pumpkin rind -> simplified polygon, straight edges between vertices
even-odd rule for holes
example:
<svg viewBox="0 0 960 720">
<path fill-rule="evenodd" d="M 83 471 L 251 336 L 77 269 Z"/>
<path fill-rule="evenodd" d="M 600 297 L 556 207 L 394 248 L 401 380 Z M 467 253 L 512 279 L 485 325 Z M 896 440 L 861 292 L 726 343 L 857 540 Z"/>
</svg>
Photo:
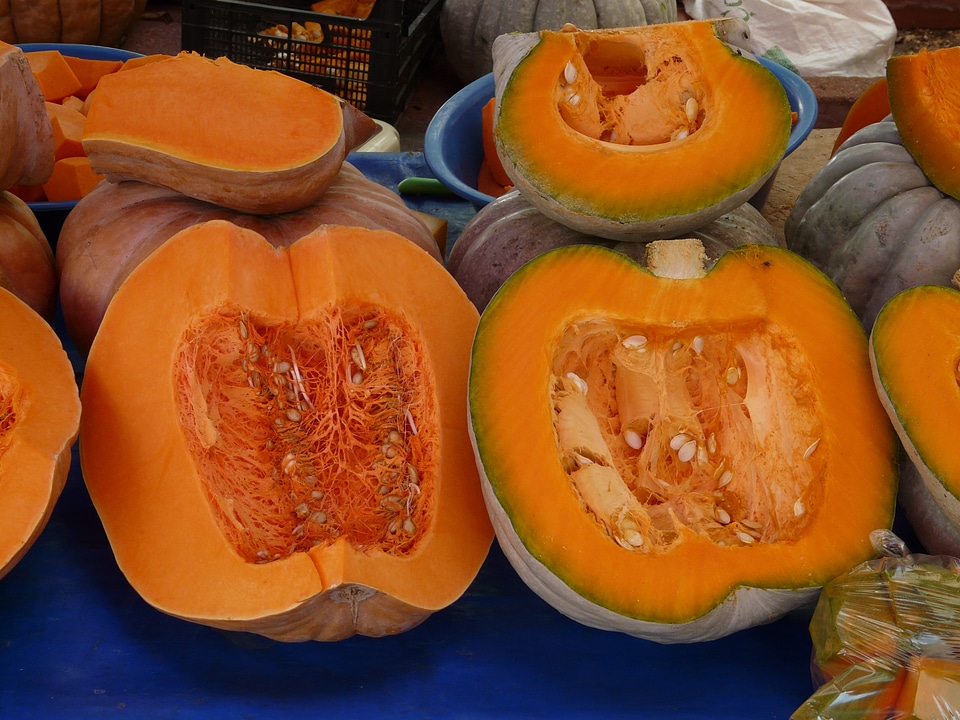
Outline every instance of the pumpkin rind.
<svg viewBox="0 0 960 720">
<path fill-rule="evenodd" d="M 272 216 L 243 214 L 183 195 L 173 190 L 134 181 L 101 184 L 75 206 L 65 222 L 57 243 L 57 264 L 60 276 L 60 298 L 67 330 L 82 355 L 88 351 L 110 299 L 123 280 L 140 261 L 180 230 L 207 220 L 224 219 L 262 234 L 275 246 L 286 246 L 324 223 L 390 230 L 405 237 L 440 261 L 441 257 L 436 241 L 424 224 L 403 202 L 395 192 L 366 178 L 353 165 L 345 162 L 334 181 L 318 201 L 299 211 Z"/>
<path fill-rule="evenodd" d="M 11 0 L 0 4 L 0 40 L 11 43 L 73 43 L 110 46 L 118 46 L 142 15 L 146 5 L 146 0 L 126 0 L 119 2 L 112 0 Z"/>
<path fill-rule="evenodd" d="M 619 240 L 639 240 L 678 236 L 701 226 L 747 201 L 776 170 L 786 150 L 792 119 L 785 90 L 772 72 L 724 40 L 736 35 L 743 24 L 726 20 L 681 22 L 627 29 L 549 32 L 501 36 L 494 47 L 497 151 L 515 187 L 545 214 L 562 223 L 589 234 Z M 749 143 L 744 141 L 743 128 L 751 127 Z M 711 157 L 710 172 L 705 172 L 704 157 Z"/>
<path fill-rule="evenodd" d="M 213 60 L 186 51 L 178 56 L 105 76 L 92 96 L 83 135 L 83 148 L 96 172 L 114 181 L 135 180 L 156 184 L 239 212 L 267 214 L 300 210 L 318 199 L 335 178 L 347 153 L 377 130 L 374 121 L 324 90 L 275 71 L 256 70 L 221 58 Z"/>
<path fill-rule="evenodd" d="M 2 191 L 0 195 L 0 287 L 13 293 L 49 322 L 53 319 L 57 301 L 58 278 L 53 251 L 35 215 L 27 203 L 8 191 Z"/>
<path fill-rule="evenodd" d="M 485 309 L 475 337 L 469 384 L 471 428 L 487 502 L 501 546 L 530 587 L 561 611 L 578 621 L 663 642 L 688 642 L 719 637 L 767 621 L 814 598 L 825 581 L 871 555 L 869 531 L 892 523 L 896 487 L 895 438 L 873 389 L 863 329 L 832 283 L 801 258 L 780 247 L 746 246 L 730 251 L 702 279 L 676 280 L 653 277 L 621 254 L 599 247 L 582 245 L 545 252 L 512 275 Z M 566 457 L 559 449 L 553 409 L 578 386 L 572 380 L 555 377 L 561 338 L 593 320 L 612 323 L 627 340 L 639 333 L 687 348 L 696 337 L 730 332 L 747 338 L 749 326 L 763 328 L 757 337 L 785 331 L 797 345 L 768 355 L 768 361 L 798 352 L 797 377 L 785 383 L 816 398 L 807 411 L 794 415 L 782 408 L 784 443 L 805 445 L 800 427 L 809 422 L 819 423 L 819 441 L 794 449 L 794 459 L 781 462 L 767 480 L 791 478 L 790 464 L 816 463 L 816 477 L 792 511 L 808 525 L 778 542 L 716 545 L 694 529 L 677 530 L 676 542 L 664 551 L 641 541 L 649 551 L 630 550 L 606 533 L 572 488 Z M 611 393 L 604 357 L 599 354 L 581 380 L 601 393 Z M 762 359 L 752 365 L 758 386 L 765 373 Z M 610 433 L 619 433 L 617 410 L 610 410 Z M 749 400 L 757 420 L 771 411 Z M 612 455 L 626 450 L 610 445 Z M 609 459 L 593 461 L 609 468 Z"/>
<path fill-rule="evenodd" d="M 112 300 L 87 361 L 82 392 L 84 410 L 79 449 L 84 477 L 122 572 L 147 603 L 174 616 L 217 627 L 254 632 L 283 641 L 336 640 L 355 634 L 382 635 L 405 631 L 458 598 L 475 576 L 492 542 L 466 427 L 465 387 L 469 347 L 478 314 L 439 263 L 395 233 L 327 225 L 286 248 L 274 248 L 256 233 L 217 219 L 180 232 L 135 269 Z M 298 420 L 287 412 L 288 430 L 310 432 L 308 415 L 343 393 L 364 417 L 366 385 L 355 377 L 380 360 L 370 345 L 342 356 L 313 355 L 308 349 L 335 313 L 376 307 L 410 329 L 425 404 L 405 408 L 410 414 L 402 447 L 431 442 L 418 479 L 423 494 L 410 492 L 409 504 L 428 513 L 416 528 L 390 529 L 382 517 L 394 500 L 357 479 L 378 469 L 346 451 L 340 469 L 305 474 L 312 455 L 308 445 L 283 446 L 268 405 L 259 419 L 227 421 L 257 394 L 248 363 L 269 373 L 295 373 L 304 396 L 312 399 Z M 349 535 L 309 546 L 314 528 L 328 528 L 328 520 L 292 507 L 289 518 L 279 508 L 293 503 L 284 490 L 258 502 L 258 479 L 284 484 L 318 506 L 329 498 L 309 491 L 336 482 L 340 492 L 371 493 L 369 509 L 388 543 L 396 532 L 397 552 L 353 545 Z M 269 370 L 245 348 L 256 328 L 294 333 L 289 347 L 275 348 L 287 363 Z M 251 554 L 231 536 L 257 545 L 272 517 L 281 518 L 289 531 L 277 539 L 298 549 Z M 252 458 L 247 470 L 219 469 L 217 455 L 234 434 Z M 209 326 L 217 329 L 222 317 L 230 328 L 215 345 L 189 339 Z M 371 430 L 360 423 L 350 428 L 348 406 L 328 423 L 358 437 Z M 207 374 L 181 362 L 182 353 L 208 358 L 223 371 Z M 384 451 L 379 442 L 353 449 L 402 462 L 415 455 Z M 333 396 L 324 395 L 317 371 L 328 362 Z M 328 512 L 350 516 L 364 509 L 332 501 Z M 231 494 L 215 492 L 223 480 L 248 490 Z M 256 521 L 243 523 L 241 508 L 256 507 Z M 362 332 L 377 332 L 378 325 L 360 315 Z M 283 471 L 271 476 L 272 452 Z M 256 441 L 277 432 L 275 442 Z M 201 387 L 218 385 L 208 396 Z M 261 360 L 269 351 L 255 347 Z"/>
<path fill-rule="evenodd" d="M 0 336 L 0 577 L 6 575 L 30 549 L 45 527 L 65 484 L 71 461 L 71 449 L 77 436 L 80 413 L 79 395 L 73 367 L 56 334 L 47 321 L 12 293 L 0 287 L 0 316 L 4 317 Z"/>
<path fill-rule="evenodd" d="M 460 80 L 468 83 L 492 71 L 492 45 L 498 36 L 507 33 L 547 30 L 559 30 L 567 22 L 584 29 L 597 28 L 631 27 L 675 21 L 677 17 L 677 0 L 640 0 L 636 2 L 624 3 L 618 0 L 594 0 L 588 3 L 577 0 L 512 0 L 508 3 L 503 0 L 446 0 L 441 10 L 440 31 L 448 52 L 449 63 Z"/>
<path fill-rule="evenodd" d="M 868 125 L 850 137 L 802 189 L 783 226 L 787 246 L 814 262 L 837 284 L 868 330 L 883 304 L 901 290 L 920 284 L 948 285 L 955 270 L 960 266 L 960 202 L 943 194 L 931 182 L 902 145 L 896 123 L 889 119 Z"/>
<path fill-rule="evenodd" d="M 891 113 L 906 147 L 932 183 L 945 194 L 960 199 L 960 132 L 956 120 L 960 107 L 960 47 L 950 47 L 932 51 L 923 50 L 918 53 L 894 56 L 888 61 L 886 75 Z"/>
<path fill-rule="evenodd" d="M 0 191 L 4 191 L 16 184 L 31 185 L 40 185 L 48 179 L 53 170 L 54 156 L 54 138 L 43 95 L 32 73 L 23 51 L 19 48 L 0 41 L 0 96 L 3 100 L 0 110 L 0 175 Z"/>
<path fill-rule="evenodd" d="M 909 491 L 901 499 L 910 516 L 914 530 L 930 551 L 955 554 L 960 548 L 956 535 L 960 532 L 960 459 L 952 443 L 945 440 L 945 419 L 960 417 L 960 292 L 952 288 L 937 286 L 916 286 L 899 293 L 886 303 L 878 316 L 870 337 L 870 355 L 877 391 L 914 470 Z"/>
</svg>

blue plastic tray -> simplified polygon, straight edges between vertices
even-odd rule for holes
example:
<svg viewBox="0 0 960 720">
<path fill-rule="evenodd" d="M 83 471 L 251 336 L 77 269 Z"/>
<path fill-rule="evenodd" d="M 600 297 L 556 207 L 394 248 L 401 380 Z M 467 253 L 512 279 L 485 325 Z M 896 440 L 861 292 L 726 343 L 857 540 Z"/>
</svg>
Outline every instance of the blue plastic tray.
<svg viewBox="0 0 960 720">
<path fill-rule="evenodd" d="M 709 643 L 667 646 L 578 625 L 549 607 L 521 582 L 495 545 L 475 582 L 459 601 L 403 635 L 377 639 L 359 637 L 336 643 L 283 644 L 252 635 L 221 631 L 166 616 L 146 604 L 121 576 L 84 486 L 76 453 L 67 485 L 44 533 L 27 555 L 0 583 L 0 716 L 6 720 L 26 718 L 258 718 L 608 718 L 785 719 L 812 693 L 807 613 L 795 613 L 778 622 Z M 430 175 L 420 154 L 351 157 L 367 175 L 393 186 L 405 175 Z M 417 208 L 450 218 L 453 236 L 474 211 L 468 202 L 449 197 L 408 197 Z M 81 381 L 84 363 L 65 339 Z"/>
</svg>

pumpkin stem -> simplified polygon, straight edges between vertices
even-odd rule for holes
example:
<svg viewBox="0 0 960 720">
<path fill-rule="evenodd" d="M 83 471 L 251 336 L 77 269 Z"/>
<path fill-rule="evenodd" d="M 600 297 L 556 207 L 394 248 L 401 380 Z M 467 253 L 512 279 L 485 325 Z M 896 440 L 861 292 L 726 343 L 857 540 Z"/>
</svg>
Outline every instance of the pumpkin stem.
<svg viewBox="0 0 960 720">
<path fill-rule="evenodd" d="M 648 269 L 658 277 L 678 279 L 693 279 L 705 276 L 708 257 L 701 241 L 696 238 L 683 238 L 681 239 L 659 240 L 650 242 L 646 247 L 645 260 Z"/>
</svg>

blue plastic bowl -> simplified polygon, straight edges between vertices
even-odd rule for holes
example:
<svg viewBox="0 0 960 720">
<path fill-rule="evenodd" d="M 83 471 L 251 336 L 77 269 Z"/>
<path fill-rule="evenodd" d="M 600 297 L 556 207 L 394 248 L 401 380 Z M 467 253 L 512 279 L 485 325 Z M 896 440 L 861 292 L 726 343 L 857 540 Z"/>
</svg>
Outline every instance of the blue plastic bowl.
<svg viewBox="0 0 960 720">
<path fill-rule="evenodd" d="M 88 59 L 119 60 L 124 61 L 131 58 L 140 57 L 140 53 L 116 48 L 92 45 L 57 43 L 24 43 L 18 45 L 24 52 L 53 50 L 57 50 L 64 55 Z M 37 217 L 49 241 L 54 245 L 60 229 L 67 214 L 76 205 L 76 201 L 62 201 L 58 202 L 32 202 L 28 204 Z"/>
<path fill-rule="evenodd" d="M 468 84 L 442 105 L 429 124 L 425 134 L 424 147 L 425 160 L 436 177 L 455 194 L 469 201 L 478 209 L 495 199 L 476 189 L 476 182 L 483 156 L 481 121 L 482 108 L 494 95 L 494 81 L 491 73 Z M 798 75 L 778 64 L 765 58 L 758 58 L 761 63 L 774 73 L 784 87 L 793 111 L 798 114 L 789 139 L 785 155 L 791 154 L 808 136 L 815 125 L 818 111 L 817 99 L 811 87 Z M 760 208 L 774 181 L 772 176 L 750 202 Z"/>
</svg>

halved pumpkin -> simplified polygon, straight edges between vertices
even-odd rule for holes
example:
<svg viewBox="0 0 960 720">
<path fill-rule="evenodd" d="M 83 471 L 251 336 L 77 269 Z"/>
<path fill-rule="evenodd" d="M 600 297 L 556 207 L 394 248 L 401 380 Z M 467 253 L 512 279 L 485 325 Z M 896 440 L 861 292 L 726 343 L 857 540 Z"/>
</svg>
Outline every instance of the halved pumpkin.
<svg viewBox="0 0 960 720">
<path fill-rule="evenodd" d="M 834 285 L 808 262 L 781 247 L 750 245 L 727 251 L 707 274 L 702 270 L 703 252 L 697 241 L 671 240 L 653 243 L 655 275 L 613 250 L 585 245 L 554 249 L 527 263 L 504 284 L 483 312 L 474 343 L 469 384 L 469 411 L 485 497 L 501 547 L 525 582 L 558 610 L 583 623 L 667 643 L 706 640 L 769 621 L 816 598 L 820 585 L 872 555 L 869 533 L 892 523 L 896 491 L 896 439 L 873 388 L 863 328 Z"/>
<path fill-rule="evenodd" d="M 495 133 L 498 155 L 515 186 L 546 215 L 580 231 L 613 239 L 667 238 L 698 228 L 748 200 L 776 169 L 785 152 L 792 123 L 791 108 L 784 89 L 773 73 L 726 40 L 745 37 L 744 24 L 729 20 L 691 21 L 619 29 L 546 31 L 500 36 L 494 44 L 494 70 L 497 104 Z"/>
<path fill-rule="evenodd" d="M 11 292 L 0 287 L 0 316 L 3 320 L 0 330 L 0 577 L 6 575 L 30 549 L 46 525 L 64 487 L 71 462 L 71 449 L 77 436 L 80 416 L 79 394 L 72 364 L 54 331 L 46 320 Z"/>
<path fill-rule="evenodd" d="M 325 225 L 286 248 L 274 248 L 259 234 L 217 219 L 186 229 L 159 248 L 132 272 L 111 301 L 85 366 L 80 454 L 84 477 L 122 572 L 146 601 L 170 615 L 221 628 L 254 632 L 283 641 L 337 640 L 357 633 L 378 636 L 405 631 L 457 599 L 473 579 L 493 542 L 466 426 L 466 374 L 477 313 L 444 268 L 427 253 L 393 232 Z"/>
<path fill-rule="evenodd" d="M 93 94 L 83 134 L 83 147 L 95 171 L 112 180 L 132 179 L 160 185 L 234 210 L 253 213 L 278 213 L 301 209 L 319 198 L 335 177 L 347 153 L 379 129 L 373 120 L 324 90 L 278 72 L 259 70 L 231 62 L 228 58 L 210 59 L 185 51 L 179 55 L 104 77 Z"/>
<path fill-rule="evenodd" d="M 956 119 L 960 110 L 960 46 L 931 51 L 923 50 L 917 53 L 892 57 L 888 62 L 886 75 L 890 108 L 904 145 L 933 184 L 945 194 L 960 199 L 960 128 Z"/>
<path fill-rule="evenodd" d="M 901 498 L 916 533 L 931 552 L 960 552 L 960 458 L 953 440 L 954 421 L 960 414 L 960 291 L 950 287 L 923 285 L 905 290 L 891 298 L 881 310 L 872 329 L 870 341 L 871 360 L 879 396 L 916 471 L 909 492 Z"/>
</svg>

